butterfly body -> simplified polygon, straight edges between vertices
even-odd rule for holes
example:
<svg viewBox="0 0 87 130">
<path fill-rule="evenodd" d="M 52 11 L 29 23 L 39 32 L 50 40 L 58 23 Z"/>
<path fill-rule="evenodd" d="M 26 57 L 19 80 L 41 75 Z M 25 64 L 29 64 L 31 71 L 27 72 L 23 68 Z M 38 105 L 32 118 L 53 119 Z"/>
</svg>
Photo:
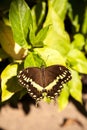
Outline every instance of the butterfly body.
<svg viewBox="0 0 87 130">
<path fill-rule="evenodd" d="M 40 68 L 36 67 L 30 67 L 23 70 L 19 72 L 18 76 L 18 80 L 21 85 L 26 88 L 27 88 L 28 93 L 35 99 L 36 99 L 36 101 L 40 100 L 40 99 L 45 97 L 45 96 L 50 98 L 52 99 L 57 96 L 60 92 L 62 88 L 64 83 L 68 82 L 71 78 L 71 74 L 69 70 L 64 66 L 60 65 L 51 65 L 53 66 L 49 66 L 45 68 L 45 67 Z"/>
</svg>

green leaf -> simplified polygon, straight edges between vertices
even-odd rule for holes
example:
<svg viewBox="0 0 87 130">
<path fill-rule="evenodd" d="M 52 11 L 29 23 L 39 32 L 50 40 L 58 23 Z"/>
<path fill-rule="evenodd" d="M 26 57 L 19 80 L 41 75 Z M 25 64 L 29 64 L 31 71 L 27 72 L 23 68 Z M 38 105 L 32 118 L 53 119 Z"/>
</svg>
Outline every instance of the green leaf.
<svg viewBox="0 0 87 130">
<path fill-rule="evenodd" d="M 3 71 L 1 75 L 1 87 L 2 91 L 1 100 L 3 101 L 7 100 L 16 92 L 22 89 L 19 85 L 18 87 L 17 78 L 16 79 L 17 72 L 18 64 L 14 63 L 15 64 L 9 64 Z"/>
<path fill-rule="evenodd" d="M 87 38 L 85 39 L 86 41 L 86 43 L 84 48 L 87 55 Z"/>
<path fill-rule="evenodd" d="M 71 71 L 72 75 L 72 79 L 69 83 L 69 89 L 71 90 L 69 90 L 72 97 L 81 103 L 82 103 L 82 85 L 80 77 L 76 71 L 72 70 Z"/>
<path fill-rule="evenodd" d="M 47 27 L 42 28 L 38 33 L 35 38 L 33 43 L 32 43 L 34 47 L 42 47 L 43 45 L 43 41 L 47 35 L 47 34 L 49 27 L 50 26 L 45 26 Z"/>
<path fill-rule="evenodd" d="M 61 18 L 63 21 L 66 15 L 67 9 L 67 4 L 68 0 L 52 0 L 52 5 L 56 12 Z M 50 2 L 50 1 L 49 0 L 49 2 Z"/>
<path fill-rule="evenodd" d="M 53 49 L 48 47 L 43 47 L 45 48 L 37 48 L 33 50 L 38 53 L 45 62 L 47 66 L 53 65 L 56 64 L 60 64 L 65 65 L 65 60 L 59 52 Z"/>
<path fill-rule="evenodd" d="M 28 51 L 26 51 L 28 50 L 21 47 L 16 43 L 15 42 L 13 38 L 13 34 L 11 28 L 10 27 L 5 25 L 4 23 L 0 21 L 0 42 L 3 50 L 10 56 L 14 59 L 22 59 L 26 56 Z"/>
<path fill-rule="evenodd" d="M 34 66 L 32 67 L 40 67 L 44 65 L 45 65 L 44 60 L 40 59 L 42 58 L 36 53 L 33 52 L 29 53 L 29 54 L 26 58 L 24 62 L 24 68 L 30 67 Z"/>
<path fill-rule="evenodd" d="M 83 23 L 82 28 L 82 32 L 83 34 L 87 34 L 87 6 L 86 7 L 85 5 L 85 10 Z M 85 0 L 85 2 L 86 6 L 87 4 Z"/>
<path fill-rule="evenodd" d="M 9 14 L 9 18 L 11 23 L 12 31 L 13 29 L 14 38 L 17 43 L 23 47 L 28 47 L 28 44 L 26 40 L 27 39 L 28 29 L 31 24 L 32 26 L 32 19 L 30 10 L 28 6 L 25 2 L 24 0 L 13 0 L 10 7 Z"/>
<path fill-rule="evenodd" d="M 87 60 L 83 53 L 80 51 L 76 49 L 74 49 L 70 51 L 67 56 L 67 60 L 68 60 L 71 66 L 71 68 L 72 68 L 81 73 L 87 74 Z"/>
<path fill-rule="evenodd" d="M 60 52 L 61 54 L 65 56 L 68 52 L 70 49 L 70 40 L 68 35 L 65 31 L 64 28 L 64 24 L 62 20 L 60 18 L 56 13 L 50 3 L 48 10 L 48 14 L 46 20 L 44 24 L 44 26 L 51 25 L 51 26 L 48 31 L 47 35 L 44 41 L 44 44 L 49 47 L 51 47 L 51 48 L 56 50 Z"/>
<path fill-rule="evenodd" d="M 31 25 L 30 27 L 29 38 L 31 44 L 33 45 L 35 41 L 35 34 L 34 29 Z"/>
<path fill-rule="evenodd" d="M 78 48 L 76 49 L 82 50 L 84 45 L 85 45 L 85 40 L 83 35 L 79 33 L 79 34 L 74 35 L 74 39 L 72 43 L 73 48 Z"/>
<path fill-rule="evenodd" d="M 49 25 L 45 27 L 40 30 L 36 36 L 35 41 L 36 43 L 44 40 L 47 34 L 49 27 Z"/>
<path fill-rule="evenodd" d="M 59 97 L 58 98 L 58 102 L 59 110 L 61 111 L 62 110 L 67 106 L 69 97 L 69 89 L 68 85 L 65 84 L 63 90 L 61 92 Z"/>
<path fill-rule="evenodd" d="M 42 27 L 44 19 L 46 14 L 45 15 L 46 11 L 46 3 L 41 1 L 42 2 L 39 2 L 34 6 L 33 7 L 31 10 L 32 15 L 33 23 L 34 32 L 37 33 Z"/>
<path fill-rule="evenodd" d="M 41 47 L 43 47 L 43 41 L 45 38 L 47 34 L 49 27 L 50 26 L 45 26 L 47 27 L 42 28 L 35 37 L 35 34 L 34 30 L 31 26 L 30 29 L 29 38 L 31 43 L 33 47 L 38 47 L 36 48 Z"/>
</svg>

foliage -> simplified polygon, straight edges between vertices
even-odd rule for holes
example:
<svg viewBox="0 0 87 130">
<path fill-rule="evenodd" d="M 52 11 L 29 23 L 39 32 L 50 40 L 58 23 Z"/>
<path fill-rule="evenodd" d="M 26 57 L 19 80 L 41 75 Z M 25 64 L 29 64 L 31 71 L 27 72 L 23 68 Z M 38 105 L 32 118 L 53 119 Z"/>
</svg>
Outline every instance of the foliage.
<svg viewBox="0 0 87 130">
<path fill-rule="evenodd" d="M 31 66 L 36 66 L 41 67 L 43 64 L 47 66 L 55 64 L 59 64 L 66 65 L 71 71 L 72 75 L 72 79 L 68 84 L 64 85 L 64 88 L 57 100 L 59 105 L 60 110 L 64 109 L 68 102 L 70 94 L 74 99 L 75 99 L 81 103 L 82 101 L 82 88 L 81 75 L 82 73 L 87 74 L 87 59 L 85 56 L 87 52 L 87 36 L 86 38 L 87 32 L 87 2 L 84 0 L 68 0 L 48 0 L 47 2 L 43 1 L 38 1 L 30 7 L 29 6 L 24 0 L 11 0 L 10 3 L 10 8 L 8 2 L 8 8 L 6 8 L 2 2 L 1 14 L 2 14 L 0 22 L 0 62 L 8 58 L 9 59 L 9 63 L 4 69 L 1 74 L 1 101 L 3 102 L 7 100 L 12 97 L 15 93 L 19 92 L 20 96 L 18 97 L 22 97 L 26 92 L 22 87 L 17 84 L 17 77 L 16 77 L 20 69 L 25 68 Z"/>
</svg>

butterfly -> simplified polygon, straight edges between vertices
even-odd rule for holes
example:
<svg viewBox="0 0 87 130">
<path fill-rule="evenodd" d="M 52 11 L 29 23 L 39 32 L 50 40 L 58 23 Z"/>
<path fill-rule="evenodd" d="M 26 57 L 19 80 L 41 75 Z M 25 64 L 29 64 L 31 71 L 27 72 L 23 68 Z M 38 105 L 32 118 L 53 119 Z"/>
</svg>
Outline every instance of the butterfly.
<svg viewBox="0 0 87 130">
<path fill-rule="evenodd" d="M 26 88 L 31 97 L 37 101 L 38 101 L 43 98 L 46 97 L 51 98 L 49 99 L 53 99 L 60 94 L 62 87 L 63 89 L 63 84 L 67 83 L 72 78 L 69 68 L 68 70 L 65 66 L 59 65 L 51 65 L 53 66 L 44 67 L 38 68 L 40 67 L 29 67 L 24 69 L 20 71 L 17 77 L 18 77 L 18 81 L 20 84 L 21 85 Z"/>
</svg>

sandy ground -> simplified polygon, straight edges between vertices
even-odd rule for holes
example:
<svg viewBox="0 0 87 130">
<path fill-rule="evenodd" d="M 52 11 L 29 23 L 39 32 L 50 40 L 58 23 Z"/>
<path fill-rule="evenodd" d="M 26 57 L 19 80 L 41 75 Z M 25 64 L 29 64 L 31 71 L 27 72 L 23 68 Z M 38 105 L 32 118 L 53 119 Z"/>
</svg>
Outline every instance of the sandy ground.
<svg viewBox="0 0 87 130">
<path fill-rule="evenodd" d="M 75 105 L 71 102 L 67 105 L 67 106 L 63 111 L 59 112 L 58 107 L 58 105 L 53 103 L 48 104 L 42 101 L 41 101 L 38 108 L 33 104 L 30 105 L 28 104 L 24 106 L 23 105 L 23 104 L 19 102 L 16 108 L 15 106 L 14 108 L 9 105 L 8 104 L 2 107 L 0 113 L 0 130 L 87 130 L 87 118 L 82 113 L 78 111 Z M 64 124 L 64 120 L 66 120 L 65 122 Z"/>
</svg>

